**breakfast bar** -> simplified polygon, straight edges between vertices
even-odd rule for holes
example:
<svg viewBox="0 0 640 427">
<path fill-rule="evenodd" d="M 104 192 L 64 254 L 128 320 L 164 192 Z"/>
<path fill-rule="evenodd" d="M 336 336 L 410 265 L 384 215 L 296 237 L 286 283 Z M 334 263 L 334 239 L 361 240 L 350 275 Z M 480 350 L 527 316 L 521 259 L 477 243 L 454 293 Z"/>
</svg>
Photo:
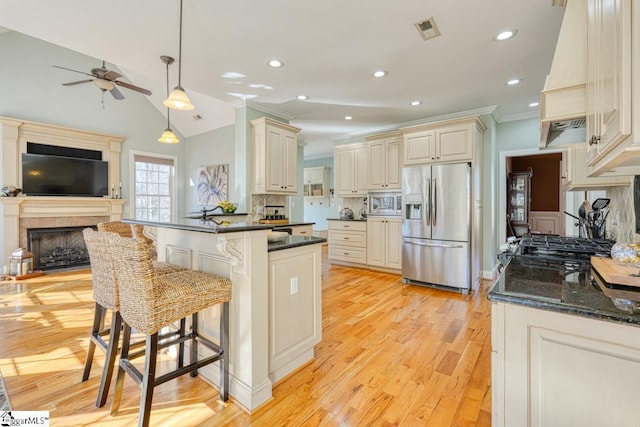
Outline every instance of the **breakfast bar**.
<svg viewBox="0 0 640 427">
<path fill-rule="evenodd" d="M 163 223 L 129 220 L 122 221 L 142 225 L 154 232 L 157 242 L 158 259 L 187 268 L 198 270 L 229 278 L 233 284 L 230 308 L 230 395 L 249 412 L 271 399 L 273 384 L 314 358 L 314 345 L 321 341 L 322 333 L 321 304 L 321 243 L 326 242 L 324 238 L 288 235 L 275 239 L 269 239 L 273 226 L 239 221 L 220 223 L 186 219 L 176 223 Z M 201 333 L 215 341 L 219 339 L 219 308 L 206 309 L 201 315 L 199 329 Z M 200 376 L 214 384 L 219 384 L 219 371 L 214 365 L 200 369 Z M 207 347 L 199 346 L 197 350 L 207 357 Z"/>
</svg>

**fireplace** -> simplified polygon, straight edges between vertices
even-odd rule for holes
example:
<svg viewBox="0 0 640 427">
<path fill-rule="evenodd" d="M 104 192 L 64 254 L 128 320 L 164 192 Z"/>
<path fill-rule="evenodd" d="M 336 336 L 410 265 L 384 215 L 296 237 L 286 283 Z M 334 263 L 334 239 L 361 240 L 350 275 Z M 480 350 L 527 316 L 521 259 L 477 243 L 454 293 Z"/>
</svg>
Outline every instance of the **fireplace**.
<svg viewBox="0 0 640 427">
<path fill-rule="evenodd" d="M 39 270 L 49 270 L 89 265 L 89 258 L 83 236 L 82 231 L 86 226 L 74 227 L 38 228 L 27 229 L 27 236 L 28 248 L 34 255 L 34 269 Z"/>
</svg>

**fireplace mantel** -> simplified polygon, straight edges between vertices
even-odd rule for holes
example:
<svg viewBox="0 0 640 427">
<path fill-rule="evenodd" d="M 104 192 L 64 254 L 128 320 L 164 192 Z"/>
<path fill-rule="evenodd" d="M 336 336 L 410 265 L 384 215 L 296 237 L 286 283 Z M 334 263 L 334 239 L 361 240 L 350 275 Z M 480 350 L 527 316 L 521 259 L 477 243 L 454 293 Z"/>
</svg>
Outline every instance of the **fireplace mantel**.
<svg viewBox="0 0 640 427">
<path fill-rule="evenodd" d="M 11 252 L 21 245 L 21 235 L 25 233 L 25 224 L 35 224 L 52 227 L 61 226 L 66 222 L 77 226 L 94 225 L 99 221 L 120 220 L 125 199 L 86 197 L 45 196 L 19 196 L 17 197 L 0 197 L 0 233 L 3 242 L 0 248 L 0 265 L 4 264 Z M 121 147 L 125 138 L 118 136 L 0 116 L 0 154 L 2 179 L 0 186 L 15 186 L 22 189 L 22 171 L 21 154 L 26 152 L 27 142 L 67 147 L 102 151 L 102 160 L 108 162 L 109 188 L 119 188 L 121 180 Z"/>
<path fill-rule="evenodd" d="M 23 223 L 28 221 L 51 227 L 71 225 L 94 225 L 99 221 L 116 221 L 122 219 L 122 212 L 126 199 L 119 199 L 87 197 L 26 196 L 28 197 L 0 197 L 0 201 L 2 224 L 2 252 L 1 256 L 2 264 L 6 263 L 6 259 L 15 249 L 24 245 L 24 238 L 26 231 Z"/>
</svg>

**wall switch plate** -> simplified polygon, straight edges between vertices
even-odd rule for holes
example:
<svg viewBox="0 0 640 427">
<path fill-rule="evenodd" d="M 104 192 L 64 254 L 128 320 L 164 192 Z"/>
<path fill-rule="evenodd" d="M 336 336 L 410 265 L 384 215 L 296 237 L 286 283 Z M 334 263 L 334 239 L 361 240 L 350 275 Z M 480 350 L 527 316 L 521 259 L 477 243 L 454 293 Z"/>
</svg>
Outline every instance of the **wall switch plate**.
<svg viewBox="0 0 640 427">
<path fill-rule="evenodd" d="M 290 280 L 290 295 L 294 295 L 298 293 L 298 277 L 292 277 Z"/>
</svg>

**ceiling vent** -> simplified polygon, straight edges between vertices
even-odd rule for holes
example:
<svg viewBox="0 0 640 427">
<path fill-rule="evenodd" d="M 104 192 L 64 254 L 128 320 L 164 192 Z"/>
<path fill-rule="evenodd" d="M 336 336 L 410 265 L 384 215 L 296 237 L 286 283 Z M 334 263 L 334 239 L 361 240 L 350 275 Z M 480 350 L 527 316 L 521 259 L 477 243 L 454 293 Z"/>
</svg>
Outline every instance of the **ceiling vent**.
<svg viewBox="0 0 640 427">
<path fill-rule="evenodd" d="M 196 121 L 202 120 L 202 116 L 199 114 L 197 114 L 193 116 L 193 119 Z"/>
<path fill-rule="evenodd" d="M 433 17 L 431 17 L 426 20 L 416 23 L 415 26 L 423 39 L 426 40 L 440 36 L 441 34 L 437 26 Z"/>
</svg>

